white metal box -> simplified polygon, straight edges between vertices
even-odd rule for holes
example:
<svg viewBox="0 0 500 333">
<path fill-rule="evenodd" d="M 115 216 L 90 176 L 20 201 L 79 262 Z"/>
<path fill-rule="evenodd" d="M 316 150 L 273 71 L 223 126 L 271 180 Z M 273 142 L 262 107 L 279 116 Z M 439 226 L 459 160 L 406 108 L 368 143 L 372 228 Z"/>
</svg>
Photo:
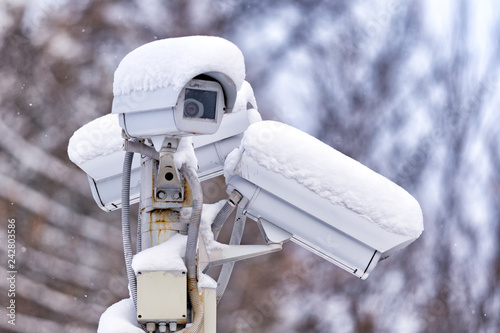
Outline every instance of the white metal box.
<svg viewBox="0 0 500 333">
<path fill-rule="evenodd" d="M 179 324 L 185 324 L 187 320 L 187 279 L 185 271 L 147 271 L 143 272 L 138 272 L 137 281 L 137 319 L 139 323 L 156 322 L 167 322 L 165 323 L 175 322 Z"/>
</svg>

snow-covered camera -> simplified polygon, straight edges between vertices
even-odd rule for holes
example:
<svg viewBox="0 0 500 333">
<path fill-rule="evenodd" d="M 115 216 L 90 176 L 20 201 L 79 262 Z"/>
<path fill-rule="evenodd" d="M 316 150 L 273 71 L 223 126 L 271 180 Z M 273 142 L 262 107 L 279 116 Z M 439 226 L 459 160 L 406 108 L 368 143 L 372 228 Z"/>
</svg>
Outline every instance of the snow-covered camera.
<svg viewBox="0 0 500 333">
<path fill-rule="evenodd" d="M 75 132 L 69 143 L 68 152 L 70 159 L 87 173 L 94 198 L 99 206 L 106 211 L 121 208 L 121 191 L 122 167 L 124 156 L 122 131 L 130 138 L 139 139 L 147 145 L 153 145 L 159 152 L 166 137 L 177 137 L 192 136 L 199 168 L 197 173 L 201 181 L 222 174 L 225 158 L 234 148 L 238 147 L 243 133 L 258 112 L 252 88 L 244 79 L 245 71 L 243 56 L 237 46 L 222 38 L 203 36 L 192 36 L 160 40 L 143 45 L 125 56 L 114 73 L 112 114 L 96 119 Z M 131 203 L 138 202 L 140 193 L 140 160 L 137 155 L 133 162 L 131 176 Z"/>
<path fill-rule="evenodd" d="M 224 114 L 232 112 L 238 91 L 243 83 L 245 74 L 243 57 L 240 50 L 233 44 L 226 40 L 217 37 L 194 36 L 161 40 L 146 44 L 136 49 L 125 56 L 116 70 L 114 79 L 112 113 L 119 115 L 120 125 L 129 137 L 139 139 L 152 139 L 157 150 L 165 137 L 176 137 L 213 134 L 219 129 Z"/>
<path fill-rule="evenodd" d="M 289 239 L 362 279 L 366 279 L 378 262 L 405 247 L 419 237 L 423 229 L 422 214 L 418 202 L 403 189 L 387 179 L 309 135 L 287 125 L 269 120 L 251 125 L 244 135 L 240 148 L 232 152 L 226 160 L 225 171 L 228 194 L 236 190 L 248 200 L 241 200 L 246 215 L 257 222 L 268 243 L 281 243 Z"/>
</svg>

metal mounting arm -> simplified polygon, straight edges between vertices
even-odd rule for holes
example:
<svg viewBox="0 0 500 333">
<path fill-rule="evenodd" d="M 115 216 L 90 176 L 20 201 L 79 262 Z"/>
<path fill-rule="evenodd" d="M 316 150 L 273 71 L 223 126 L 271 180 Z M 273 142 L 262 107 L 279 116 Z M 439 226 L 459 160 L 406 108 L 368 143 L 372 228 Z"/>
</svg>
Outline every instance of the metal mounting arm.
<svg viewBox="0 0 500 333">
<path fill-rule="evenodd" d="M 224 264 L 225 263 L 248 259 L 278 251 L 282 249 L 282 244 L 254 245 L 226 245 L 220 248 L 211 249 L 211 251 L 207 251 L 206 247 L 201 236 L 198 241 L 200 242 L 198 268 L 200 272 L 205 272 L 210 267 Z"/>
</svg>

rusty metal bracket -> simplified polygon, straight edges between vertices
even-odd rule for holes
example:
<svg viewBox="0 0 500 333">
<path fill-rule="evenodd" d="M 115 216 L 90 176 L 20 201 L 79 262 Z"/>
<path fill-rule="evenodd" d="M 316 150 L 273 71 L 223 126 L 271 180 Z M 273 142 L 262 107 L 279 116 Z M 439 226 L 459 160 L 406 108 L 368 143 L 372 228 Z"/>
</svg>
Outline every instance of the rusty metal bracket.
<svg viewBox="0 0 500 333">
<path fill-rule="evenodd" d="M 175 167 L 173 153 L 160 151 L 160 158 L 158 166 L 158 176 L 156 177 L 155 192 L 155 200 L 162 202 L 182 202 L 184 199 L 184 180 L 182 176 Z"/>
</svg>

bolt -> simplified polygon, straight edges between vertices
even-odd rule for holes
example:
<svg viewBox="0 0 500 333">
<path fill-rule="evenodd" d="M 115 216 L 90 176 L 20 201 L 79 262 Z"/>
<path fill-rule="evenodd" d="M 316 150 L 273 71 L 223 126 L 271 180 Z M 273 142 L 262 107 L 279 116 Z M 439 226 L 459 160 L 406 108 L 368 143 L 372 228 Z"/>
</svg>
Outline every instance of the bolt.
<svg viewBox="0 0 500 333">
<path fill-rule="evenodd" d="M 160 199 L 164 199 L 166 197 L 166 193 L 163 191 L 158 191 L 157 194 L 157 198 Z"/>
<path fill-rule="evenodd" d="M 181 193 L 179 191 L 175 191 L 172 195 L 172 198 L 175 200 L 177 200 L 181 198 Z"/>
</svg>

